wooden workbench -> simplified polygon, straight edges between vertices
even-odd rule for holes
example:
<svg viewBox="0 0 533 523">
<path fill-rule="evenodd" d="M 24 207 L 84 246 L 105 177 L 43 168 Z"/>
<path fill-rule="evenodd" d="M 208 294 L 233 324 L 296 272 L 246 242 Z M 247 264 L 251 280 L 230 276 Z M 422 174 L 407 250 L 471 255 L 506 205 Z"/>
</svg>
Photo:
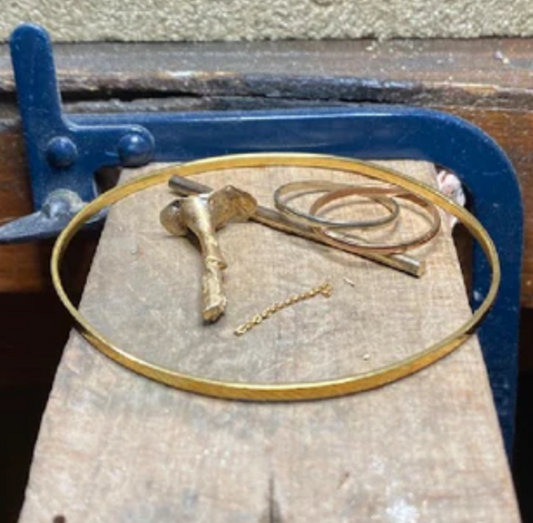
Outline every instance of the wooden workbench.
<svg viewBox="0 0 533 523">
<path fill-rule="evenodd" d="M 509 471 L 480 349 L 475 337 L 446 359 L 409 378 L 380 389 L 339 399 L 289 404 L 258 404 L 211 399 L 170 389 L 129 372 L 100 354 L 74 332 L 66 346 L 42 424 L 20 522 L 208 522 L 283 522 L 470 523 L 517 523 L 519 519 Z M 448 226 L 432 244 L 416 252 L 427 261 L 427 274 L 419 280 L 342 253 L 250 223 L 229 225 L 219 235 L 229 263 L 225 281 L 230 302 L 227 313 L 217 325 L 202 327 L 198 309 L 200 270 L 197 251 L 185 238 L 169 237 L 158 224 L 158 211 L 173 198 L 163 186 L 125 200 L 111 211 L 95 257 L 82 302 L 82 311 L 112 339 L 135 354 L 167 366 L 212 377 L 269 382 L 317 379 L 364 371 L 395 361 L 441 338 L 470 315 L 462 278 Z M 273 188 L 285 181 L 312 177 L 349 181 L 348 175 L 273 168 L 201 175 L 200 181 L 219 188 L 229 182 L 250 191 L 268 206 Z M 335 288 L 329 300 L 320 296 L 282 311 L 239 339 L 232 334 L 235 326 L 272 303 L 328 280 Z M 404 162 L 397 167 L 423 180 L 433 180 L 433 166 Z M 419 226 L 416 217 L 404 218 L 411 231 Z"/>
</svg>

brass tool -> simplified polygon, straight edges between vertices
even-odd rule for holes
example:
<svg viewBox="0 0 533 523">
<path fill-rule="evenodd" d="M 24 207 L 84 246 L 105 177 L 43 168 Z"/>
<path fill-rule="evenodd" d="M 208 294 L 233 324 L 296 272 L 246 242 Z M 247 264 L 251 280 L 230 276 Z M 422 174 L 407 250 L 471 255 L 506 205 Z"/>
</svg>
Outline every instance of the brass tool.
<svg viewBox="0 0 533 523">
<path fill-rule="evenodd" d="M 338 244 L 332 245 L 333 242 L 329 242 L 327 237 L 321 237 L 311 228 L 288 217 L 273 209 L 258 205 L 255 212 L 249 219 L 280 231 L 298 236 L 348 252 L 352 252 L 349 246 Z M 356 254 L 360 256 L 416 277 L 421 277 L 425 271 L 425 262 L 405 254 L 395 254 L 391 255 L 366 252 Z M 207 193 L 211 192 L 213 188 L 197 182 L 174 174 L 169 181 L 169 186 L 174 193 L 185 195 Z"/>
<path fill-rule="evenodd" d="M 167 231 L 176 236 L 184 236 L 190 231 L 198 238 L 204 263 L 204 271 L 202 279 L 203 311 L 202 316 L 205 321 L 214 322 L 224 313 L 227 304 L 227 300 L 223 289 L 222 272 L 227 266 L 216 235 L 216 230 L 224 226 L 231 221 L 245 221 L 253 215 L 257 206 L 257 201 L 249 194 L 230 185 L 219 190 L 204 194 L 177 199 L 164 208 L 160 215 L 160 221 Z"/>
</svg>

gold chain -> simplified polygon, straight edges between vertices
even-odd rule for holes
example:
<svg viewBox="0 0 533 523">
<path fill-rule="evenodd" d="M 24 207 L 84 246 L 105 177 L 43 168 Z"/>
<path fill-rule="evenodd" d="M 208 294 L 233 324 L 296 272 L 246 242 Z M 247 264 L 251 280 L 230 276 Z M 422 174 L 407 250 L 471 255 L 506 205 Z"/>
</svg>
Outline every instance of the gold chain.
<svg viewBox="0 0 533 523">
<path fill-rule="evenodd" d="M 293 295 L 282 302 L 275 303 L 260 313 L 255 315 L 252 319 L 236 328 L 234 332 L 235 335 L 240 336 L 244 334 L 267 319 L 274 314 L 285 308 L 302 301 L 310 299 L 319 294 L 321 294 L 328 299 L 331 296 L 333 289 L 332 285 L 328 281 L 310 290 L 303 293 Z"/>
</svg>

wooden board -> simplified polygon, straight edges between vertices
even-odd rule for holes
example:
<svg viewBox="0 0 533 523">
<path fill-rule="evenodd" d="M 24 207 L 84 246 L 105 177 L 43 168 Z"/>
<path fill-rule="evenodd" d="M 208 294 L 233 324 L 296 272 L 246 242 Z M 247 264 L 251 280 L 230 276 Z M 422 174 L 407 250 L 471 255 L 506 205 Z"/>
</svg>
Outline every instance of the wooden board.
<svg viewBox="0 0 533 523">
<path fill-rule="evenodd" d="M 127 93 L 130 100 L 160 92 L 166 96 L 254 96 L 261 102 L 263 98 L 320 100 L 325 101 L 405 103 L 423 106 L 439 100 L 449 104 L 494 107 L 533 108 L 533 99 L 530 89 L 530 71 L 533 65 L 533 39 L 516 39 L 443 40 L 402 40 L 379 42 L 369 40 L 221 43 L 152 43 L 120 44 L 114 43 L 60 44 L 55 46 L 58 74 L 62 90 L 68 97 L 83 96 L 94 101 L 99 94 L 101 98 Z M 6 46 L 0 46 L 0 92 L 10 93 L 14 92 L 14 82 Z"/>
<path fill-rule="evenodd" d="M 147 380 L 114 364 L 74 333 L 65 349 L 42 424 L 20 523 L 97 521 L 130 522 L 310 522 L 455 523 L 520 521 L 481 352 L 475 337 L 449 357 L 421 373 L 382 389 L 338 399 L 292 404 L 259 404 L 215 400 L 177 391 Z M 200 267 L 196 250 L 187 240 L 168 237 L 158 224 L 159 209 L 173 198 L 162 186 L 125 201 L 110 213 L 83 297 L 83 312 L 113 339 L 136 354 L 172 367 L 209 376 L 270 382 L 322 378 L 366 370 L 398 359 L 440 338 L 470 314 L 449 230 L 418 254 L 427 258 L 428 274 L 419 281 L 356 258 L 283 235 L 252 223 L 231 225 L 219 233 L 229 264 L 225 281 L 231 306 L 217 325 L 202 327 L 198 309 Z M 289 179 L 327 176 L 346 181 L 346 174 L 273 169 L 205 174 L 199 180 L 217 187 L 230 182 L 252 191 L 265 204 L 274 186 Z M 234 327 L 266 306 L 327 280 L 335 287 L 331 298 L 318 297 L 280 312 L 240 339 L 233 336 Z M 433 173 L 429 165 L 404 162 L 397 166 L 408 173 L 429 180 Z M 405 222 L 411 230 L 419 225 L 414 215 Z"/>
</svg>

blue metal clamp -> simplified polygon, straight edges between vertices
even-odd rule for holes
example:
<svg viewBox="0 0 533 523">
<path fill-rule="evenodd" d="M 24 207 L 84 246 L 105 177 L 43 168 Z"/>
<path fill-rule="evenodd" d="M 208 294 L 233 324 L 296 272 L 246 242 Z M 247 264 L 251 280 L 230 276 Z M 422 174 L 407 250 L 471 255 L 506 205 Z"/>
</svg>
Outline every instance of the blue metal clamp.
<svg viewBox="0 0 533 523">
<path fill-rule="evenodd" d="M 11 50 L 29 165 L 35 208 L 40 209 L 65 190 L 79 206 L 95 197 L 94 173 L 103 166 L 138 166 L 151 161 L 185 161 L 209 156 L 258 151 L 292 151 L 325 153 L 365 159 L 407 159 L 434 162 L 455 173 L 468 190 L 473 211 L 485 226 L 497 245 L 501 258 L 503 280 L 498 299 L 479 331 L 479 335 L 508 452 L 512 449 L 515 408 L 520 284 L 523 232 L 523 213 L 519 185 L 512 165 L 498 145 L 478 128 L 459 118 L 444 113 L 418 108 L 373 105 L 363 107 L 284 110 L 157 114 L 63 115 L 50 40 L 45 30 L 35 25 L 21 25 L 11 36 Z M 474 254 L 472 304 L 476 307 L 482 300 L 488 287 L 489 269 L 480 248 Z M 16 222 L 0 229 L 0 240 L 17 241 Z M 47 228 L 45 234 L 36 233 L 33 238 L 53 234 L 63 227 L 61 220 Z M 72 211 L 67 202 L 62 220 Z M 22 239 L 32 238 L 27 232 Z"/>
</svg>

